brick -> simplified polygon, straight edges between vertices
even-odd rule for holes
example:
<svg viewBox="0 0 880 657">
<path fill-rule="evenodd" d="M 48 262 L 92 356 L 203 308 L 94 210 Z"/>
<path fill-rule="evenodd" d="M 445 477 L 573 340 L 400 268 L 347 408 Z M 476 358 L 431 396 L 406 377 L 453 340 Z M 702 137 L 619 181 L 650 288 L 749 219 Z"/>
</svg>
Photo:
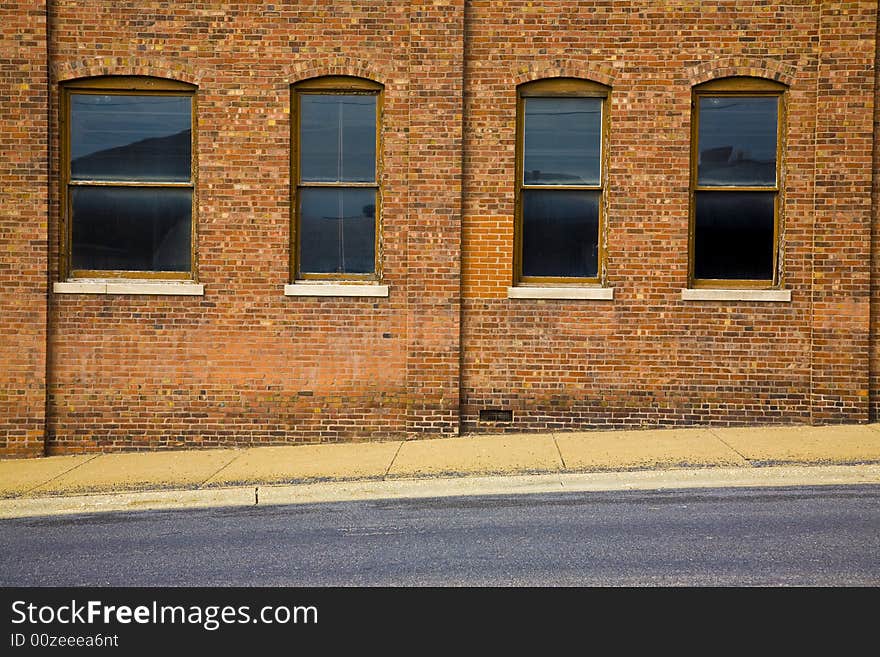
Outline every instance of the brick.
<svg viewBox="0 0 880 657">
<path fill-rule="evenodd" d="M 274 3 L 57 1 L 49 4 L 48 44 L 45 1 L 0 4 L 0 180 L 5 194 L 0 217 L 0 456 L 353 441 L 454 435 L 462 431 L 507 432 L 716 425 L 862 422 L 880 413 L 880 345 L 875 337 L 880 310 L 878 80 L 876 1 L 773 4 L 759 0 L 667 3 L 455 0 L 369 1 Z M 204 296 L 54 293 L 60 278 L 59 83 L 92 75 L 152 75 L 198 85 L 198 276 Z M 761 76 L 788 84 L 784 173 L 783 270 L 791 301 L 686 301 L 690 109 L 692 85 L 730 75 Z M 610 86 L 605 282 L 613 299 L 508 299 L 512 281 L 516 84 L 555 75 L 581 77 Z M 383 83 L 381 258 L 386 297 L 288 296 L 290 233 L 290 83 L 320 75 L 356 75 Z M 512 410 L 511 422 L 480 422 L 483 409 Z"/>
</svg>

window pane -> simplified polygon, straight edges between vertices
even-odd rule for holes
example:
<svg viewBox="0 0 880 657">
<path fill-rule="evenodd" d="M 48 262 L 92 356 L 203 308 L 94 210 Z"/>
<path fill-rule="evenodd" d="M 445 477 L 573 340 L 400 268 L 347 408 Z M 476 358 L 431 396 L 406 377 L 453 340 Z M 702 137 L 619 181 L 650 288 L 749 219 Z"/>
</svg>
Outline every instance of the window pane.
<svg viewBox="0 0 880 657">
<path fill-rule="evenodd" d="M 374 273 L 376 190 L 372 189 L 355 188 L 315 189 L 299 189 L 300 218 L 299 223 L 300 273 Z"/>
<path fill-rule="evenodd" d="M 525 108 L 524 127 L 524 184 L 569 185 L 598 185 L 600 178 L 601 125 L 602 98 L 528 98 L 523 100 Z"/>
<path fill-rule="evenodd" d="M 71 187 L 72 229 L 72 269 L 151 271 L 190 271 L 192 190 L 176 188 L 151 189 L 139 188 L 84 187 Z"/>
<path fill-rule="evenodd" d="M 376 96 L 333 94 L 302 94 L 300 98 L 300 180 L 308 182 L 375 182 L 376 112 Z"/>
<path fill-rule="evenodd" d="M 699 97 L 699 133 L 698 184 L 703 185 L 759 186 L 776 186 L 776 161 L 778 97 L 737 97 L 727 96 L 723 97 Z"/>
<path fill-rule="evenodd" d="M 696 279 L 730 279 L 773 280 L 773 253 L 775 192 L 696 192 L 695 245 L 694 262 Z"/>
<path fill-rule="evenodd" d="M 191 177 L 191 96 L 108 95 L 72 94 L 70 100 L 70 141 L 71 177 L 76 180 L 189 181 Z"/>
<path fill-rule="evenodd" d="M 596 277 L 598 270 L 598 234 L 600 191 L 551 190 L 522 190 L 523 218 L 522 275 L 529 277 Z"/>
</svg>

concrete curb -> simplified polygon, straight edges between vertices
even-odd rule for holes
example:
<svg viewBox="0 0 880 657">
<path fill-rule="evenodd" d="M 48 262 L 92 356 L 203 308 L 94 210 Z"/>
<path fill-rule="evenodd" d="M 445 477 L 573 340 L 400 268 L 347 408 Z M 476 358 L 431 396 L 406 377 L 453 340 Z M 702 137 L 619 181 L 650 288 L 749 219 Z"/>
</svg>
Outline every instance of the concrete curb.
<svg viewBox="0 0 880 657">
<path fill-rule="evenodd" d="M 727 467 L 605 472 L 378 480 L 367 480 L 279 485 L 237 486 L 224 488 L 163 490 L 22 498 L 0 500 L 0 519 L 87 513 L 150 511 L 251 506 L 257 508 L 265 506 L 353 501 L 545 493 L 689 489 L 693 488 L 772 487 L 880 484 L 880 464 L 844 465 L 777 466 L 734 468 Z"/>
</svg>

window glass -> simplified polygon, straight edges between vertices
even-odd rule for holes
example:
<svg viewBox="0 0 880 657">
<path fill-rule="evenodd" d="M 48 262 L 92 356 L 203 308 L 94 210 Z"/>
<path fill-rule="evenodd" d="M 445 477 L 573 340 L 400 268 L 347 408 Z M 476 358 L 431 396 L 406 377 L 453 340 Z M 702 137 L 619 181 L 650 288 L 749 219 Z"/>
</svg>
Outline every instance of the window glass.
<svg viewBox="0 0 880 657">
<path fill-rule="evenodd" d="M 74 81 L 64 86 L 65 130 L 62 147 L 68 158 L 62 172 L 64 208 L 67 229 L 63 255 L 66 276 L 145 276 L 171 279 L 192 277 L 194 264 L 192 258 L 194 197 L 193 134 L 194 86 L 182 82 L 144 77 L 114 77 L 108 76 Z"/>
<path fill-rule="evenodd" d="M 304 182 L 375 182 L 376 136 L 376 97 L 371 95 L 339 94 L 302 94 L 300 98 L 300 179 Z"/>
<path fill-rule="evenodd" d="M 698 184 L 706 186 L 776 186 L 776 168 L 778 97 L 701 96 L 699 100 L 698 163 Z"/>
<path fill-rule="evenodd" d="M 523 98 L 524 111 L 523 182 L 528 185 L 599 185 L 600 176 L 602 107 L 602 98 L 548 98 Z"/>
<path fill-rule="evenodd" d="M 699 279 L 722 279 L 771 280 L 773 276 L 774 216 L 775 192 L 719 191 L 697 191 L 695 211 L 695 239 L 694 276 Z"/>
<path fill-rule="evenodd" d="M 72 268 L 82 270 L 172 271 L 189 271 L 191 264 L 191 230 L 192 190 L 188 188 L 156 188 L 75 186 L 70 188 L 70 203 L 72 211 Z"/>
<path fill-rule="evenodd" d="M 191 98 L 187 96 L 160 96 L 109 94 L 74 94 L 70 97 L 70 174 L 72 180 L 141 181 L 189 181 L 191 176 Z"/>
<path fill-rule="evenodd" d="M 572 190 L 546 190 L 524 189 L 522 195 L 522 275 L 536 277 L 578 277 L 589 278 L 598 276 L 598 239 L 600 191 Z"/>
<path fill-rule="evenodd" d="M 364 79 L 341 76 L 309 80 L 294 87 L 294 108 L 296 115 L 294 139 L 295 222 L 294 279 L 372 279 L 377 272 L 377 231 L 380 197 L 377 175 L 377 143 L 381 85 Z"/>
<path fill-rule="evenodd" d="M 300 192 L 300 271 L 304 273 L 372 273 L 375 268 L 375 230 L 376 190 L 372 188 L 302 188 Z"/>
</svg>

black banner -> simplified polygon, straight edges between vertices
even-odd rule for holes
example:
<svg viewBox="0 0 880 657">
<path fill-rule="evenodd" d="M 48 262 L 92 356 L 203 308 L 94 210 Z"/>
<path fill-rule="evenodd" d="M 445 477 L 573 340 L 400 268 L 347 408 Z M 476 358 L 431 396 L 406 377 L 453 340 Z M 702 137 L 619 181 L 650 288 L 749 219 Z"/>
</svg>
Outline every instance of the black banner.
<svg viewBox="0 0 880 657">
<path fill-rule="evenodd" d="M 522 641 L 542 643 L 593 642 L 604 637 L 630 644 L 650 637 L 670 639 L 670 633 L 713 630 L 726 631 L 746 623 L 752 632 L 785 630 L 786 620 L 772 611 L 783 609 L 796 616 L 800 627 L 815 621 L 830 629 L 834 613 L 848 607 L 846 622 L 850 629 L 865 628 L 851 603 L 858 599 L 862 612 L 877 608 L 860 597 L 866 592 L 877 603 L 877 589 L 849 590 L 673 589 L 391 588 L 2 588 L 3 635 L 0 639 L 0 654 L 10 655 L 37 650 L 111 651 L 121 655 L 148 650 L 172 651 L 196 646 L 201 650 L 222 650 L 221 655 L 241 650 L 244 655 L 261 646 L 320 649 L 324 653 L 351 649 L 352 642 L 371 647 L 410 641 L 407 637 L 419 637 L 412 649 L 482 645 L 522 647 Z"/>
</svg>

